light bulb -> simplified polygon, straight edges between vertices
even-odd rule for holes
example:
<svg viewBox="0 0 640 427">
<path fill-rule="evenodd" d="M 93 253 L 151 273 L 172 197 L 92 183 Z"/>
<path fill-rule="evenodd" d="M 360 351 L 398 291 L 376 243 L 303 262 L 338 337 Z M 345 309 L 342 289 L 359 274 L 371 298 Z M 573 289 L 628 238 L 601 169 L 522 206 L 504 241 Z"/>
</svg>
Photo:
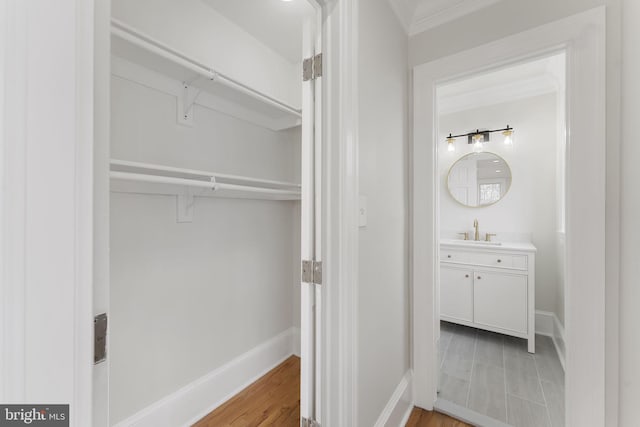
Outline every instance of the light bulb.
<svg viewBox="0 0 640 427">
<path fill-rule="evenodd" d="M 455 138 L 453 138 L 451 134 L 447 137 L 446 141 L 447 143 L 447 151 L 450 152 L 455 152 L 455 146 L 454 141 L 455 143 Z"/>
<path fill-rule="evenodd" d="M 472 140 L 475 141 L 473 145 L 473 151 L 477 152 L 481 152 L 483 149 L 483 144 L 484 136 L 485 135 L 477 133 L 479 134 L 475 134 L 472 136 Z"/>
<path fill-rule="evenodd" d="M 502 133 L 504 136 L 505 137 L 504 142 L 505 145 L 513 145 L 513 131 L 511 128 L 507 127 L 507 130 L 503 131 Z"/>
</svg>

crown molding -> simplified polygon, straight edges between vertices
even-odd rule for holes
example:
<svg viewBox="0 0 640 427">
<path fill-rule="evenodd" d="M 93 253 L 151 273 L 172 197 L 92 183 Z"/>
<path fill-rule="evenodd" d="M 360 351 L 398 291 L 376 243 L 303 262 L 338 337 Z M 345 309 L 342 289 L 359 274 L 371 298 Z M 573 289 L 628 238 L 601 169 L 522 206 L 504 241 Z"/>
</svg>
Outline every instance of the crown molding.
<svg viewBox="0 0 640 427">
<path fill-rule="evenodd" d="M 549 76 L 545 75 L 524 80 L 520 80 L 482 88 L 474 91 L 444 96 L 438 98 L 438 109 L 439 113 L 444 115 L 472 109 L 484 107 L 542 95 L 557 92 L 559 88 L 555 81 Z"/>
<path fill-rule="evenodd" d="M 411 26 L 413 12 L 412 8 L 408 5 L 408 0 L 388 0 L 389 3 L 396 16 L 407 34 L 408 34 Z"/>
<path fill-rule="evenodd" d="M 418 6 L 409 28 L 408 34 L 412 36 L 430 29 L 441 25 L 459 18 L 463 16 L 492 5 L 502 0 L 461 0 L 458 3 L 435 12 L 427 8 Z M 399 0 L 389 0 L 394 2 Z"/>
</svg>

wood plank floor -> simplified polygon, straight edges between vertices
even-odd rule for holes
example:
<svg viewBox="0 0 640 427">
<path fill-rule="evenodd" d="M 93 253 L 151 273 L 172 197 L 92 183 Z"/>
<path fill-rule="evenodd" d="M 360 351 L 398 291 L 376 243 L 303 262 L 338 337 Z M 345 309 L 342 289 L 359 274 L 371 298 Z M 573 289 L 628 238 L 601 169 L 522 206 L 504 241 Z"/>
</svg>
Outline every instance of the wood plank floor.
<svg viewBox="0 0 640 427">
<path fill-rule="evenodd" d="M 281 364 L 195 424 L 194 427 L 253 427 L 262 426 L 299 427 L 300 423 L 300 361 L 298 357 L 292 356 Z"/>
<path fill-rule="evenodd" d="M 427 411 L 415 407 L 405 427 L 473 427 L 473 426 L 437 412 Z"/>
<path fill-rule="evenodd" d="M 264 376 L 196 423 L 193 427 L 256 427 L 260 426 L 299 427 L 300 423 L 300 361 L 298 357 L 292 356 Z M 473 427 L 440 413 L 425 411 L 418 408 L 414 408 L 406 427 Z"/>
</svg>

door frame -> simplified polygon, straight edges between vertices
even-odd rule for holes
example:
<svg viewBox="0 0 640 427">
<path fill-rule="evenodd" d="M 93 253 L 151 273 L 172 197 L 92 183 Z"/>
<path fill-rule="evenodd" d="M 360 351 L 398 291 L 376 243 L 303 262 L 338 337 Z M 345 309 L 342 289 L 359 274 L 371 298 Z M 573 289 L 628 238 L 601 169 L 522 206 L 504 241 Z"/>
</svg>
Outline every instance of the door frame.
<svg viewBox="0 0 640 427">
<path fill-rule="evenodd" d="M 355 291 L 357 280 L 357 228 L 358 209 L 357 202 L 357 84 L 357 0 L 312 0 L 322 8 L 322 43 L 324 70 L 322 81 L 322 148 L 323 158 L 321 176 L 322 205 L 321 228 L 323 271 L 321 326 L 322 353 L 321 357 L 321 418 L 324 425 L 355 425 L 356 404 L 355 367 L 355 323 L 357 316 L 355 309 Z M 105 64 L 110 55 L 110 0 L 95 1 L 95 45 L 96 77 L 95 123 L 96 127 L 94 169 L 80 178 L 94 181 L 94 213 L 108 212 L 109 200 L 109 150 L 104 141 L 109 141 L 109 73 L 99 73 L 100 63 Z M 99 284 L 109 280 L 108 264 L 100 263 L 101 254 L 108 250 L 108 222 L 91 212 L 96 222 L 93 252 L 94 260 L 94 283 Z M 96 399 L 109 399 L 95 394 L 93 403 L 86 409 L 93 410 L 93 427 L 108 426 L 108 414 L 96 411 Z M 96 293 L 96 299 L 84 302 L 91 305 L 96 314 L 109 310 L 108 296 L 100 296 Z M 101 372 L 94 370 L 87 380 L 92 386 L 108 378 L 108 363 L 104 363 Z M 93 346 L 92 332 L 81 337 L 85 346 Z"/>
<path fill-rule="evenodd" d="M 566 418 L 568 426 L 605 425 L 605 110 L 605 6 L 594 9 L 463 52 L 414 67 L 413 72 L 414 107 L 411 175 L 412 279 L 412 346 L 414 377 L 414 399 L 417 406 L 431 410 L 437 397 L 438 371 L 437 367 L 439 252 L 437 141 L 437 102 L 435 91 L 439 84 L 564 50 L 567 54 L 567 107 L 566 208 L 567 222 L 566 269 L 567 273 L 565 325 L 566 335 Z"/>
<path fill-rule="evenodd" d="M 108 310 L 108 301 L 96 302 L 94 284 L 108 279 L 108 266 L 95 262 L 101 251 L 108 251 L 108 228 L 104 229 L 104 219 L 96 214 L 108 212 L 108 179 L 104 179 L 108 170 L 108 151 L 101 142 L 108 141 L 108 74 L 96 72 L 109 55 L 110 1 L 84 1 L 69 0 L 55 5 L 56 14 L 49 15 L 21 0 L 9 0 L 0 6 L 0 30 L 9 37 L 0 39 L 0 79 L 4 85 L 0 124 L 2 135 L 0 181 L 2 185 L 0 212 L 2 245 L 0 249 L 0 297 L 4 315 L 0 317 L 0 371 L 4 380 L 0 393 L 4 402 L 26 401 L 31 397 L 71 404 L 71 425 L 75 427 L 91 425 L 98 427 L 107 422 L 91 400 L 94 385 L 101 380 L 93 368 L 93 313 Z M 323 50 L 326 74 L 323 78 L 323 146 L 324 158 L 322 176 L 323 207 L 322 228 L 324 271 L 323 299 L 322 416 L 325 425 L 356 425 L 356 318 L 358 180 L 357 170 L 357 0 L 319 0 L 323 9 Z M 56 63 L 68 70 L 64 78 L 75 79 L 75 104 L 61 103 L 58 109 L 48 111 L 50 120 L 75 113 L 74 153 L 65 153 L 65 163 L 54 163 L 38 172 L 42 182 L 51 182 L 62 169 L 75 171 L 73 182 L 58 186 L 62 190 L 74 187 L 74 203 L 60 205 L 75 222 L 73 251 L 58 247 L 55 257 L 65 256 L 75 261 L 70 276 L 54 285 L 73 290 L 74 296 L 52 307 L 46 298 L 28 299 L 26 276 L 44 272 L 41 264 L 28 259 L 24 251 L 25 237 L 33 227 L 25 215 L 24 195 L 33 199 L 38 196 L 25 192 L 27 165 L 36 152 L 25 153 L 27 119 L 38 104 L 25 105 L 26 86 L 30 78 L 39 78 L 40 72 L 29 74 L 29 70 L 40 69 L 29 62 L 27 49 L 23 49 L 29 26 L 36 35 L 48 34 L 37 41 L 53 41 L 63 31 L 74 43 L 34 48 L 34 52 L 57 52 L 58 48 L 75 49 L 75 60 Z M 74 343 L 70 346 L 57 345 L 32 355 L 26 325 L 39 325 L 29 331 L 58 338 L 63 335 Z M 38 227 L 38 239 L 47 240 L 47 230 L 56 231 L 55 217 L 41 216 L 48 228 Z M 40 19 L 51 25 L 73 18 L 76 25 L 61 26 L 33 25 Z M 37 374 L 56 371 L 55 381 L 45 374 L 37 383 Z M 46 143 L 59 142 L 52 133 Z M 42 91 L 38 96 L 49 97 L 49 92 Z M 43 281 L 40 285 L 46 288 L 51 282 Z M 68 362 L 62 368 L 60 360 Z"/>
<path fill-rule="evenodd" d="M 93 76 L 94 2 L 66 0 L 55 3 L 7 0 L 0 7 L 0 62 L 0 100 L 0 185 L 0 273 L 0 375 L 3 379 L 0 389 L 0 402 L 33 404 L 50 403 L 70 404 L 70 425 L 76 427 L 91 425 L 91 402 L 93 347 L 92 299 L 93 191 Z"/>
</svg>

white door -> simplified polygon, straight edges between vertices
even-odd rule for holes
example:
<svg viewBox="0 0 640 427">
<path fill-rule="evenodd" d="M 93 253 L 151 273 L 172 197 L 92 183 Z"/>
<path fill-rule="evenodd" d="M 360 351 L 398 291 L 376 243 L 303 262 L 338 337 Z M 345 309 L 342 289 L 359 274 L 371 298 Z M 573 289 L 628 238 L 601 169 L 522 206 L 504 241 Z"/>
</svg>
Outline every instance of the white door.
<svg viewBox="0 0 640 427">
<path fill-rule="evenodd" d="M 473 270 L 448 267 L 442 266 L 440 269 L 440 313 L 444 320 L 461 320 L 469 322 L 473 322 Z"/>
<path fill-rule="evenodd" d="M 305 23 L 303 38 L 303 59 L 316 58 L 315 62 L 308 62 L 312 76 L 303 83 L 302 151 L 301 250 L 302 260 L 313 261 L 309 268 L 318 270 L 320 274 L 315 274 L 315 281 L 321 277 L 322 248 L 321 241 L 321 224 L 322 202 L 321 198 L 322 160 L 321 109 L 322 78 L 313 74 L 323 67 L 316 56 L 321 52 L 321 10 L 317 6 L 317 19 Z M 320 284 L 308 283 L 305 278 L 301 284 L 301 418 L 321 423 L 321 335 L 321 316 L 322 290 Z"/>
<path fill-rule="evenodd" d="M 479 324 L 521 333 L 527 333 L 527 276 L 488 272 L 475 272 L 474 285 L 474 322 Z M 500 307 L 499 311 L 495 307 Z"/>
</svg>

